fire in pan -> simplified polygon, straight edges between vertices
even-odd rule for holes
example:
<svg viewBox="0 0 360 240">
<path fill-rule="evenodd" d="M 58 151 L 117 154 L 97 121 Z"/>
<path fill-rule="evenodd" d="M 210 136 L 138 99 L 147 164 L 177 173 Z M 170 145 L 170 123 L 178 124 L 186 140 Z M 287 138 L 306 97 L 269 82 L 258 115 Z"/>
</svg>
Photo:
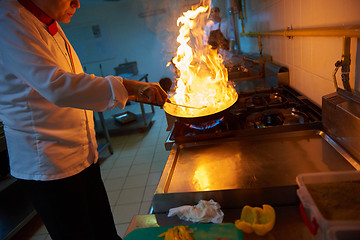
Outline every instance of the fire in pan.
<svg viewBox="0 0 360 240">
<path fill-rule="evenodd" d="M 236 93 L 232 92 L 232 96 L 225 101 L 221 101 L 224 99 L 219 98 L 217 102 L 212 102 L 212 104 L 197 106 L 183 105 L 170 102 L 166 102 L 163 107 L 166 113 L 177 118 L 179 121 L 187 123 L 206 122 L 216 119 L 222 116 L 230 107 L 234 105 L 237 100 L 238 96 Z"/>
<path fill-rule="evenodd" d="M 237 100 L 238 96 L 234 87 L 228 80 L 228 74 L 227 70 L 223 64 L 223 59 L 216 49 L 212 49 L 210 45 L 205 46 L 197 44 L 203 41 L 203 27 L 202 23 L 207 19 L 209 11 L 209 6 L 204 5 L 186 12 L 182 16 L 178 18 L 177 24 L 180 28 L 177 40 L 179 44 L 176 55 L 171 62 L 176 69 L 176 86 L 173 93 L 169 93 L 169 101 L 163 107 L 167 114 L 176 117 L 179 121 L 192 122 L 205 121 L 210 118 L 216 117 L 224 111 L 230 108 Z"/>
</svg>

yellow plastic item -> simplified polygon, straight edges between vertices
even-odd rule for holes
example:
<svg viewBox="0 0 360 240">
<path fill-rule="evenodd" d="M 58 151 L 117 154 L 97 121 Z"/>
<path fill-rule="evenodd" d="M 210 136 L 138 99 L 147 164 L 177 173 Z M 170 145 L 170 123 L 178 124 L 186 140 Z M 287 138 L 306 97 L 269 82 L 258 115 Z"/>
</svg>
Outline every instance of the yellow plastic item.
<svg viewBox="0 0 360 240">
<path fill-rule="evenodd" d="M 251 207 L 247 205 L 243 207 L 240 219 L 235 221 L 235 226 L 240 230 L 246 233 L 250 233 L 255 232 L 257 235 L 262 236 L 269 232 L 269 231 L 273 229 L 275 222 L 276 217 L 275 214 L 275 210 L 270 205 L 264 204 L 263 208 L 257 207 Z"/>
</svg>

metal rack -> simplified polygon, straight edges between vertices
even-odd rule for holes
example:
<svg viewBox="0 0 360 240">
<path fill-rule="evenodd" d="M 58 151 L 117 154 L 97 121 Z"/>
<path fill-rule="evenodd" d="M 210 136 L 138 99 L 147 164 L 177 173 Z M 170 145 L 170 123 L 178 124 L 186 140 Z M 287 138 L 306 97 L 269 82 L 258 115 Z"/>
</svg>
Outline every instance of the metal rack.
<svg viewBox="0 0 360 240">
<path fill-rule="evenodd" d="M 110 137 L 107 126 L 106 126 L 104 117 L 102 112 L 98 112 L 99 119 L 100 119 L 99 121 L 101 125 L 103 131 L 102 132 L 104 136 L 106 141 L 104 142 L 98 142 L 98 151 L 99 153 L 103 152 L 107 147 L 111 155 L 112 153 L 113 155 L 113 148 L 111 144 Z"/>
</svg>

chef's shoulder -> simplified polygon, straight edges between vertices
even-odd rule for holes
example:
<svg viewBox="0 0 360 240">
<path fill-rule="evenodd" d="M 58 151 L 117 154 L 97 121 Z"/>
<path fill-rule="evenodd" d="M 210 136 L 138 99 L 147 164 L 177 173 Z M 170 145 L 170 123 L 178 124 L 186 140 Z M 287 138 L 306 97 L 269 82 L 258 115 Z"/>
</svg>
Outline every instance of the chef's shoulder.
<svg viewBox="0 0 360 240">
<path fill-rule="evenodd" d="M 20 13 L 20 11 L 22 7 L 20 3 L 16 1 L 12 0 L 1 0 L 0 15 L 1 22 L 4 18 L 8 17 L 7 18 L 21 14 Z"/>
<path fill-rule="evenodd" d="M 18 1 L 10 0 L 0 0 L 1 1 L 0 14 L 0 26 L 3 27 L 9 28 L 18 26 L 19 27 L 28 27 L 29 23 L 34 22 L 33 20 L 37 18 L 22 6 Z"/>
<path fill-rule="evenodd" d="M 7 44 L 15 45 L 20 44 L 25 46 L 36 39 L 40 40 L 42 35 L 41 32 L 46 30 L 37 19 L 18 2 L 13 0 L 1 0 L 0 15 L 0 43 L 1 41 L 0 47 L 6 48 Z"/>
</svg>

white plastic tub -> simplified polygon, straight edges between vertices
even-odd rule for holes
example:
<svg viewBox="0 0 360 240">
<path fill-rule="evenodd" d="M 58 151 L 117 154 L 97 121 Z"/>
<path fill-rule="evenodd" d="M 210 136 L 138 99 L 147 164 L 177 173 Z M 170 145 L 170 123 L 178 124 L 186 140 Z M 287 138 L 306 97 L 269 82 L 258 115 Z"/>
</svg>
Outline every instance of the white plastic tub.
<svg viewBox="0 0 360 240">
<path fill-rule="evenodd" d="M 296 180 L 299 186 L 297 193 L 299 197 L 301 202 L 300 206 L 300 210 L 303 218 L 308 228 L 313 235 L 315 239 L 320 240 L 331 240 L 328 236 L 328 230 L 344 227 L 342 229 L 344 230 L 346 226 L 360 224 L 360 221 L 354 220 L 332 220 L 326 219 L 320 211 L 313 198 L 310 194 L 306 184 L 327 183 L 345 182 L 354 181 L 360 181 L 360 171 L 353 170 L 355 171 L 324 172 L 322 173 L 308 173 L 297 176 Z M 351 192 L 350 194 L 353 199 L 357 199 L 360 205 L 360 192 Z"/>
<path fill-rule="evenodd" d="M 327 240 L 359 240 L 360 238 L 360 224 L 349 224 L 351 225 L 343 226 L 335 226 L 330 228 L 327 232 Z"/>
</svg>

